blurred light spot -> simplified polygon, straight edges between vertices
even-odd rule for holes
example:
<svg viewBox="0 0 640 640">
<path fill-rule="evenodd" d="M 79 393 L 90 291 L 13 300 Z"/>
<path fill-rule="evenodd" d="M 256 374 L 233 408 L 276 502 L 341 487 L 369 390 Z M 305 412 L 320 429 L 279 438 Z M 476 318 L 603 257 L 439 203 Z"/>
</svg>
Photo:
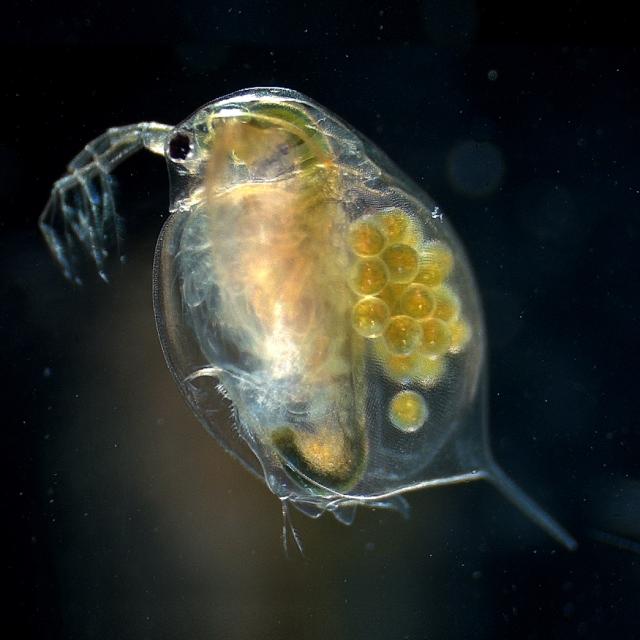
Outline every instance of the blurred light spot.
<svg viewBox="0 0 640 640">
<path fill-rule="evenodd" d="M 477 197 L 486 196 L 496 191 L 501 184 L 505 168 L 502 153 L 498 147 L 489 142 L 480 142 L 469 140 L 458 144 L 451 150 L 448 160 L 448 172 L 450 181 L 454 189 L 470 197 Z"/>
<path fill-rule="evenodd" d="M 496 81 L 498 78 L 498 74 L 497 70 L 493 69 L 488 72 L 487 76 L 490 81 Z"/>
</svg>

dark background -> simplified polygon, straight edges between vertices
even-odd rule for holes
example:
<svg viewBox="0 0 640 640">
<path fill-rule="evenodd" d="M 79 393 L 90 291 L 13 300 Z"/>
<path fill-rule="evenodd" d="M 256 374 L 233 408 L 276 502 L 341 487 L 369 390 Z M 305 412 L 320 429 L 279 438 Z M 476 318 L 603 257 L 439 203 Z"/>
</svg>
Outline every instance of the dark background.
<svg viewBox="0 0 640 640">
<path fill-rule="evenodd" d="M 0 129 L 0 259 L 3 426 L 5 434 L 4 490 L 5 580 L 10 593 L 4 627 L 20 638 L 272 638 L 347 639 L 640 638 L 640 504 L 639 345 L 640 77 L 637 28 L 624 5 L 580 3 L 485 5 L 471 0 L 349 3 L 185 1 L 179 4 L 86 2 L 74 4 L 8 2 L 0 26 L 4 126 Z M 35 226 L 51 186 L 76 151 L 108 127 L 145 120 L 176 123 L 206 102 L 233 90 L 254 85 L 285 85 L 306 93 L 368 135 L 443 206 L 469 250 L 483 296 L 490 335 L 491 431 L 495 455 L 511 475 L 575 534 L 581 546 L 570 554 L 527 521 L 486 484 L 446 488 L 411 495 L 412 519 L 406 522 L 394 513 L 361 511 L 350 529 L 326 518 L 314 522 L 294 513 L 307 556 L 286 558 L 280 545 L 280 509 L 274 497 L 219 448 L 184 406 L 157 346 L 150 296 L 153 245 L 167 205 L 168 191 L 163 160 L 143 155 L 122 166 L 120 208 L 130 224 L 129 263 L 108 287 L 94 279 L 76 290 L 55 270 Z"/>
</svg>

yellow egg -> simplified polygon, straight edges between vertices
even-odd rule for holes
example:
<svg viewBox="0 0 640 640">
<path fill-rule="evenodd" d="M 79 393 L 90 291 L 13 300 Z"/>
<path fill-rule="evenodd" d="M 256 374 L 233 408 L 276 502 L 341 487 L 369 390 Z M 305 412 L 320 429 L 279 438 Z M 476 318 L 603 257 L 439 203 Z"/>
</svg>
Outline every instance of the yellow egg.
<svg viewBox="0 0 640 640">
<path fill-rule="evenodd" d="M 360 300 L 354 305 L 352 313 L 352 325 L 356 332 L 367 338 L 373 338 L 381 336 L 389 320 L 390 313 L 387 304 L 381 300 L 375 297 L 367 297 Z"/>
<path fill-rule="evenodd" d="M 404 239 L 406 233 L 409 229 L 410 225 L 410 219 L 405 213 L 398 209 L 382 213 L 378 218 L 380 226 L 389 243 L 396 243 Z"/>
<path fill-rule="evenodd" d="M 454 262 L 452 253 L 444 243 L 440 242 L 435 242 L 427 245 L 424 250 L 420 255 L 420 268 L 414 282 L 422 284 L 428 287 L 436 287 L 442 284 L 451 272 Z"/>
<path fill-rule="evenodd" d="M 428 416 L 428 412 L 426 402 L 422 396 L 414 391 L 405 390 L 398 393 L 391 399 L 389 406 L 389 419 L 394 426 L 401 431 L 406 432 L 415 432 L 423 426 Z"/>
<path fill-rule="evenodd" d="M 422 328 L 422 352 L 428 355 L 435 356 L 443 354 L 447 351 L 451 343 L 451 333 L 446 323 L 436 318 L 430 318 L 420 323 Z"/>
<path fill-rule="evenodd" d="M 432 316 L 446 322 L 457 319 L 459 312 L 459 302 L 457 298 L 449 288 L 445 287 L 440 287 L 432 291 L 435 302 L 435 309 Z"/>
<path fill-rule="evenodd" d="M 398 315 L 391 318 L 385 330 L 384 335 L 385 341 L 390 353 L 397 355 L 407 355 L 416 349 L 420 343 L 422 337 L 420 324 L 412 317 Z"/>
<path fill-rule="evenodd" d="M 413 248 L 405 244 L 393 244 L 384 250 L 382 257 L 388 269 L 389 277 L 389 281 L 395 283 L 408 283 L 412 281 L 418 272 L 418 254 Z"/>
<path fill-rule="evenodd" d="M 363 256 L 374 256 L 380 253 L 384 247 L 385 243 L 385 239 L 380 230 L 373 224 L 369 222 L 364 221 L 352 223 L 349 234 L 350 245 L 356 255 Z"/>
<path fill-rule="evenodd" d="M 425 319 L 431 315 L 436 306 L 434 298 L 427 287 L 417 284 L 413 284 L 408 286 L 398 301 L 396 308 L 397 312 L 420 320 Z"/>
<path fill-rule="evenodd" d="M 449 326 L 451 337 L 451 343 L 449 349 L 449 353 L 456 354 L 462 351 L 471 337 L 471 333 L 469 325 L 463 320 L 459 319 L 452 322 Z"/>
<path fill-rule="evenodd" d="M 394 381 L 402 384 L 410 382 L 414 376 L 414 372 L 418 355 L 415 352 L 407 355 L 401 355 L 391 354 L 385 344 L 379 353 L 383 351 L 381 354 L 384 371 L 387 377 Z"/>
<path fill-rule="evenodd" d="M 434 356 L 427 356 L 423 353 L 419 352 L 412 370 L 413 377 L 416 382 L 428 388 L 432 388 L 440 381 L 446 370 L 444 359 Z"/>
<path fill-rule="evenodd" d="M 365 258 L 357 261 L 352 267 L 350 280 L 353 290 L 357 293 L 363 295 L 372 295 L 381 291 L 388 282 L 387 268 L 380 258 Z"/>
</svg>

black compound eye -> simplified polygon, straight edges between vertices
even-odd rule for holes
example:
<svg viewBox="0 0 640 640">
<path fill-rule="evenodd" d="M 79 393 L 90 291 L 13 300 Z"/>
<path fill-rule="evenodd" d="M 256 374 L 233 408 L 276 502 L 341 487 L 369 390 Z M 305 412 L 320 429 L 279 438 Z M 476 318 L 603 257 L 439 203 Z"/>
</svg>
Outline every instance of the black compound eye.
<svg viewBox="0 0 640 640">
<path fill-rule="evenodd" d="M 186 133 L 178 132 L 172 136 L 169 142 L 169 155 L 172 160 L 181 161 L 185 160 L 191 152 L 192 148 L 191 138 Z"/>
</svg>

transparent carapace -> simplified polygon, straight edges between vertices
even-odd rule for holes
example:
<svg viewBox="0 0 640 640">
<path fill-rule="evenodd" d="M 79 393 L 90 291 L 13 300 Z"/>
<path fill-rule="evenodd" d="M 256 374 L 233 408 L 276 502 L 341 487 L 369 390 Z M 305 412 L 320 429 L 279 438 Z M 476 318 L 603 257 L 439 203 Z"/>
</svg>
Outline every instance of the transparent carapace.
<svg viewBox="0 0 640 640">
<path fill-rule="evenodd" d="M 488 479 L 546 531 L 571 549 L 576 544 L 569 534 L 510 481 L 492 459 L 487 437 L 486 384 L 486 338 L 477 286 L 463 248 L 442 211 L 375 146 L 329 111 L 297 92 L 280 88 L 254 88 L 237 92 L 207 104 L 174 128 L 152 122 L 112 129 L 85 147 L 55 186 L 40 223 L 52 251 L 68 277 L 77 281 L 79 255 L 86 252 L 107 280 L 109 256 L 119 252 L 121 222 L 114 205 L 111 170 L 142 147 L 165 156 L 171 176 L 171 211 L 158 240 L 154 264 L 154 299 L 157 327 L 167 363 L 191 408 L 211 434 L 269 487 L 284 505 L 292 504 L 311 517 L 328 511 L 349 524 L 358 505 L 408 510 L 403 493 L 432 486 Z M 230 401 L 235 419 L 235 430 L 218 420 L 221 394 Z"/>
</svg>

